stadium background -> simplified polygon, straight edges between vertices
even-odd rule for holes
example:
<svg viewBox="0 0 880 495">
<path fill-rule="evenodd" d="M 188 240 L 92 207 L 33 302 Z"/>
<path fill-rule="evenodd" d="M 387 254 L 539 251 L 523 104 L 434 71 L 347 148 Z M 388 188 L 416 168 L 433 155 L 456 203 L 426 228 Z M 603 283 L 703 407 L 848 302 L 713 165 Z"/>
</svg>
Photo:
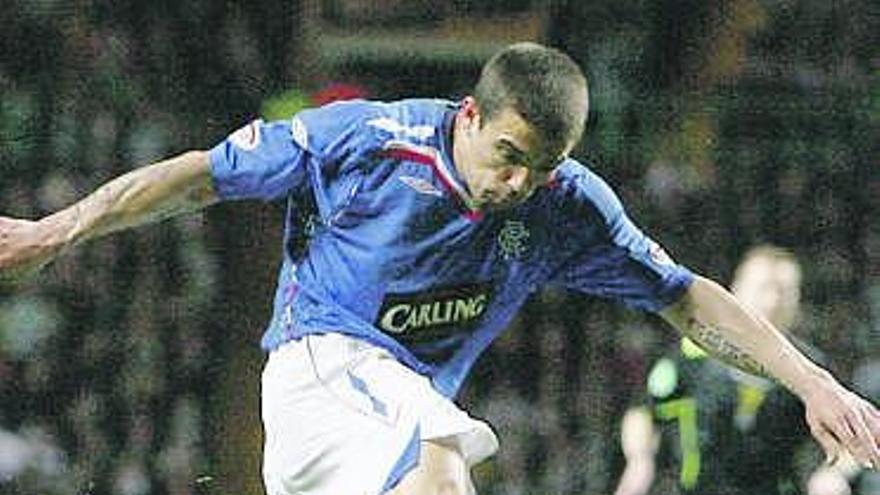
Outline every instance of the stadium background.
<svg viewBox="0 0 880 495">
<path fill-rule="evenodd" d="M 130 167 L 191 148 L 206 148 L 253 117 L 286 118 L 294 109 L 353 94 L 385 99 L 409 96 L 459 97 L 469 90 L 485 57 L 508 42 L 530 38 L 560 47 L 579 60 L 591 80 L 592 106 L 588 134 L 578 150 L 619 192 L 636 220 L 682 262 L 720 280 L 728 280 L 737 257 L 753 243 L 772 242 L 792 248 L 805 264 L 807 313 L 801 334 L 828 354 L 839 377 L 850 382 L 857 366 L 880 359 L 880 182 L 878 175 L 878 10 L 871 0 L 514 0 L 433 2 L 426 0 L 105 1 L 8 0 L 0 14 L 0 214 L 34 218 L 61 207 Z M 0 494 L 259 494 L 258 378 L 263 358 L 258 347 L 279 257 L 281 205 L 224 204 L 205 213 L 124 234 L 73 251 L 24 287 L 0 289 Z M 481 494 L 609 494 L 619 462 L 616 441 L 619 415 L 642 381 L 646 362 L 675 340 L 658 321 L 597 300 L 552 291 L 534 298 L 509 332 L 483 359 L 460 400 L 475 413 L 489 418 L 502 434 L 502 453 L 476 472 Z"/>
</svg>

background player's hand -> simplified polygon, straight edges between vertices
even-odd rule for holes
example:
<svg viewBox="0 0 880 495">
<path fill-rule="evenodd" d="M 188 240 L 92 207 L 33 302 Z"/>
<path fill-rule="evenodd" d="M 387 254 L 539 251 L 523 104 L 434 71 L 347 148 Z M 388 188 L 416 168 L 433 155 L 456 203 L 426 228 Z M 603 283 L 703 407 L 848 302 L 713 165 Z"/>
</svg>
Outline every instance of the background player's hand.
<svg viewBox="0 0 880 495">
<path fill-rule="evenodd" d="M 803 398 L 806 406 L 806 418 L 813 435 L 821 445 L 830 464 L 848 451 L 859 464 L 876 470 L 880 469 L 880 412 L 870 403 L 846 389 L 832 379 L 818 381 Z"/>
<path fill-rule="evenodd" d="M 629 462 L 623 475 L 613 495 L 644 495 L 648 493 L 652 484 L 654 477 L 654 468 L 653 463 L 646 465 L 643 463 L 635 463 Z"/>
<path fill-rule="evenodd" d="M 826 466 L 816 471 L 810 478 L 807 485 L 807 491 L 808 495 L 851 495 L 851 489 L 846 478 L 837 473 L 834 469 Z"/>
<path fill-rule="evenodd" d="M 0 284 L 22 278 L 38 270 L 53 259 L 59 248 L 48 241 L 48 234 L 39 222 L 4 217 L 0 217 Z"/>
</svg>

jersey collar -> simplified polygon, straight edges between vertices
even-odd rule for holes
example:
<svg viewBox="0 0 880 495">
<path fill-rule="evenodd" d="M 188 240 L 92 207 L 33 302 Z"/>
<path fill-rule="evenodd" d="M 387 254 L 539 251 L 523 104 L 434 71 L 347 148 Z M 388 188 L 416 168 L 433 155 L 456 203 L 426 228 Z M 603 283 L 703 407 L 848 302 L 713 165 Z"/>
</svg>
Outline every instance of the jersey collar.
<svg viewBox="0 0 880 495">
<path fill-rule="evenodd" d="M 456 166 L 453 155 L 453 147 L 454 125 L 457 112 L 459 108 L 459 103 L 449 104 L 449 108 L 444 112 L 441 127 L 441 135 L 439 141 L 439 163 L 438 164 L 439 172 L 455 191 L 461 200 L 464 206 L 469 210 L 470 214 L 478 218 L 483 215 L 475 206 L 466 183 Z"/>
</svg>

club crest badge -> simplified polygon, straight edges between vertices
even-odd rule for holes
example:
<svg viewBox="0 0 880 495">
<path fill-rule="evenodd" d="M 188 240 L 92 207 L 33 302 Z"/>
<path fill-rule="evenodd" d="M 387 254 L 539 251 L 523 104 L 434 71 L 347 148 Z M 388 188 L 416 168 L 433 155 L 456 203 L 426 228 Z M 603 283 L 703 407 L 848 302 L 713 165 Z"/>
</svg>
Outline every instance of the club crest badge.
<svg viewBox="0 0 880 495">
<path fill-rule="evenodd" d="M 530 233 L 524 222 L 519 220 L 506 220 L 497 237 L 497 241 L 502 257 L 506 260 L 518 260 L 525 256 L 529 248 L 529 243 Z"/>
</svg>

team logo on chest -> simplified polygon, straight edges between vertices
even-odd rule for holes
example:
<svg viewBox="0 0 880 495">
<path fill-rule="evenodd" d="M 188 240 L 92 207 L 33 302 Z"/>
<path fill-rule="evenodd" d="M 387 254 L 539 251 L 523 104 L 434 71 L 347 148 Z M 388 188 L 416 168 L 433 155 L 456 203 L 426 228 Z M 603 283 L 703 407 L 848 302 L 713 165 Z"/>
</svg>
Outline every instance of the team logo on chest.
<svg viewBox="0 0 880 495">
<path fill-rule="evenodd" d="M 428 181 L 418 177 L 408 176 L 400 176 L 399 180 L 412 189 L 421 194 L 439 197 L 443 196 L 442 190 L 441 191 Z"/>
<path fill-rule="evenodd" d="M 506 220 L 497 237 L 497 241 L 502 257 L 506 260 L 518 260 L 525 256 L 529 249 L 529 240 L 531 235 L 529 230 L 524 222 L 519 220 Z"/>
</svg>

